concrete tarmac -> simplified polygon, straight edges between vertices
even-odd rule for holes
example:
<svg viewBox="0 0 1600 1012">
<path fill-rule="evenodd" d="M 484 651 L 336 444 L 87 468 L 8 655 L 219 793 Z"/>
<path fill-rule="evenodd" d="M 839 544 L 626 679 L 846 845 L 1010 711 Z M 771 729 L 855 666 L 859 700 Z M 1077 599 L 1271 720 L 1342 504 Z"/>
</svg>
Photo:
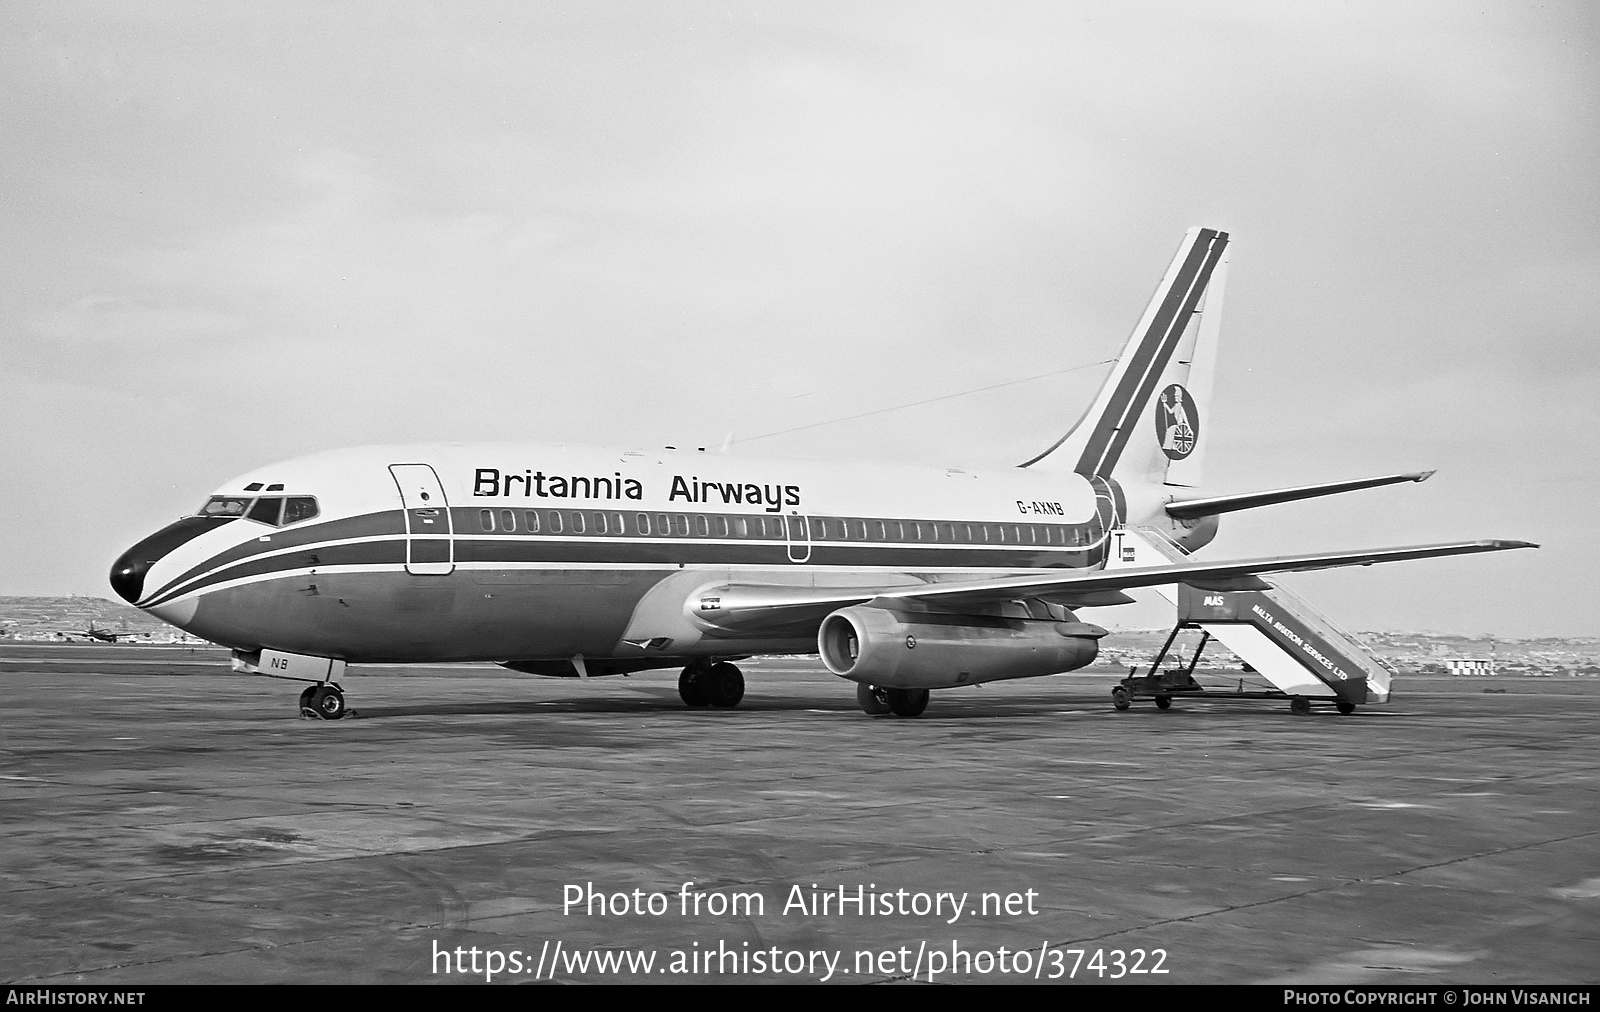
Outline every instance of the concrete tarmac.
<svg viewBox="0 0 1600 1012">
<path fill-rule="evenodd" d="M 1003 981 L 1362 984 L 1595 983 L 1600 942 L 1600 684 L 1583 679 L 1401 679 L 1393 704 L 1296 718 L 1281 701 L 1110 707 L 1111 674 L 1068 675 L 937 693 L 921 719 L 869 718 L 855 709 L 853 688 L 808 659 L 744 661 L 748 694 L 737 710 L 685 709 L 672 671 L 582 682 L 513 675 L 492 667 L 354 669 L 345 683 L 353 716 L 331 723 L 296 716 L 296 684 L 227 673 L 225 653 L 177 648 L 0 644 L 0 980 L 25 983 L 382 982 L 534 982 Z"/>
</svg>

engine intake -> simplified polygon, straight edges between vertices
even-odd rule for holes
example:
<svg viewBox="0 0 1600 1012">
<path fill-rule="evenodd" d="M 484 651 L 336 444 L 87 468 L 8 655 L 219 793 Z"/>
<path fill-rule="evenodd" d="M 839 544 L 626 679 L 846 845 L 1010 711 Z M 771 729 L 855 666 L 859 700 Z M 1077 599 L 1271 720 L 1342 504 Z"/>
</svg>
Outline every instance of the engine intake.
<svg viewBox="0 0 1600 1012">
<path fill-rule="evenodd" d="M 834 611 L 821 624 L 818 635 L 819 653 L 830 672 L 855 681 L 890 688 L 938 688 L 1058 673 L 1085 666 L 1097 657 L 1099 639 L 1108 631 L 1089 623 L 995 616 L 897 612 L 872 605 L 858 605 Z"/>
</svg>

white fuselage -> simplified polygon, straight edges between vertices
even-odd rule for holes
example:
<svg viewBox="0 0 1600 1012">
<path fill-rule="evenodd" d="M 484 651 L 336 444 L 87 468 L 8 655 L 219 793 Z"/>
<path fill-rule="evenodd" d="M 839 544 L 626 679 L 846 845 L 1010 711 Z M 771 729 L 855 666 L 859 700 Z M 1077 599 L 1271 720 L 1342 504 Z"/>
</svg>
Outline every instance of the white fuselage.
<svg viewBox="0 0 1600 1012">
<path fill-rule="evenodd" d="M 242 650 L 267 648 L 358 661 L 683 657 L 762 652 L 816 652 L 815 627 L 747 635 L 706 626 L 686 606 L 703 587 L 716 585 L 885 586 L 1103 565 L 1108 532 L 1127 518 L 1121 490 L 1113 483 L 1062 471 L 944 469 L 896 464 L 773 460 L 677 450 L 636 451 L 501 443 L 370 446 L 316 454 L 257 469 L 224 484 L 214 495 L 248 501 L 237 519 L 180 522 L 124 556 L 144 565 L 138 587 L 117 587 L 140 606 L 200 636 Z M 315 499 L 315 516 L 279 525 L 248 517 L 271 514 L 273 496 Z"/>
</svg>

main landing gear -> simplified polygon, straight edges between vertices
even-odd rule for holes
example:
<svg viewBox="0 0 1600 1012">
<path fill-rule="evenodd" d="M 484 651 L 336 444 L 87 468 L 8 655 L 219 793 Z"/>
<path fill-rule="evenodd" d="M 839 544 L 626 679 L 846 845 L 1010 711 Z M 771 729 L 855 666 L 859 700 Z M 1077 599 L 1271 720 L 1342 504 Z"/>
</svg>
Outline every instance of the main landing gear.
<svg viewBox="0 0 1600 1012">
<path fill-rule="evenodd" d="M 724 708 L 736 707 L 744 695 L 744 679 L 741 670 L 731 663 L 698 661 L 686 667 L 680 675 L 678 685 L 680 696 L 688 707 L 701 707 L 709 705 Z"/>
<path fill-rule="evenodd" d="M 303 690 L 299 697 L 300 711 L 302 716 L 328 720 L 338 720 L 347 714 L 347 706 L 342 690 L 336 683 L 321 683 Z"/>
<path fill-rule="evenodd" d="M 928 689 L 904 689 L 886 688 L 864 683 L 858 683 L 856 692 L 858 704 L 867 715 L 882 716 L 890 713 L 902 717 L 917 717 L 926 710 L 930 694 Z"/>
</svg>

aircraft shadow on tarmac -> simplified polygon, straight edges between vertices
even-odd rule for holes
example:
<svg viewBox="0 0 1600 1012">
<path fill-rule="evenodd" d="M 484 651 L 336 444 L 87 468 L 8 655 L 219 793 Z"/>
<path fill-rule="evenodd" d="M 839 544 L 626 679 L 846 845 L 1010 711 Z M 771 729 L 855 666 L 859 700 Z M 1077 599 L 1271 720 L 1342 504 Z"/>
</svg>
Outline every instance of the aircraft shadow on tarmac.
<svg viewBox="0 0 1600 1012">
<path fill-rule="evenodd" d="M 533 716 L 555 714 L 664 714 L 703 719 L 737 719 L 743 713 L 846 713 L 862 721 L 884 720 L 899 723 L 990 720 L 1056 716 L 1066 709 L 1076 715 L 1095 715 L 1143 724 L 1148 720 L 1171 721 L 1218 712 L 1218 706 L 1206 705 L 1116 714 L 1108 700 L 1097 697 L 1004 699 L 975 697 L 934 700 L 939 704 L 917 718 L 871 717 L 861 714 L 852 697 L 824 698 L 794 696 L 746 697 L 736 709 L 684 707 L 675 690 L 663 687 L 660 691 L 634 689 L 629 695 L 586 695 L 550 700 L 482 700 L 396 704 L 373 701 L 355 703 L 348 719 L 375 719 L 432 716 Z M 1242 715 L 1292 717 L 1280 703 L 1228 703 L 1225 711 Z"/>
</svg>

